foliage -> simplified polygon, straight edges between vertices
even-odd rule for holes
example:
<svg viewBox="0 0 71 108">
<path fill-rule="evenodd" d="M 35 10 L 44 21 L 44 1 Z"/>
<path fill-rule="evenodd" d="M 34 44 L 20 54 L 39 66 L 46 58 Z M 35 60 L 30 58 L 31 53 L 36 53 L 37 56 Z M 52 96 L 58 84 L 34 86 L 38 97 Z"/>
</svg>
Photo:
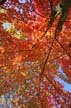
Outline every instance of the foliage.
<svg viewBox="0 0 71 108">
<path fill-rule="evenodd" d="M 7 2 L 0 3 L 0 55 L 0 103 L 5 107 L 11 106 L 13 108 L 19 108 L 17 107 L 24 108 L 70 108 L 71 106 L 71 93 L 68 91 L 64 90 L 64 85 L 55 80 L 60 78 L 64 81 L 70 84 L 71 84 L 71 0 L 59 0 L 23 0 L 25 1 L 17 0 L 10 0 L 8 1 L 4 0 Z"/>
</svg>

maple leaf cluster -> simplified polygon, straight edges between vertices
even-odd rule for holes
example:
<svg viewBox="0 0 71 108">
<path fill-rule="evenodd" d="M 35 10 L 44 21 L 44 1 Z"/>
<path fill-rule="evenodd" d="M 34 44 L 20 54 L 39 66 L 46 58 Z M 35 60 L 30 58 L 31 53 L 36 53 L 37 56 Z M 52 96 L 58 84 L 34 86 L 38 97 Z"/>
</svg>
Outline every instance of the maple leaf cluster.
<svg viewBox="0 0 71 108">
<path fill-rule="evenodd" d="M 71 108 L 71 92 L 65 90 L 64 88 L 64 84 L 62 84 L 55 79 L 62 79 L 62 81 L 68 83 L 66 84 L 71 84 L 71 0 L 69 0 L 69 4 L 67 0 L 43 0 L 12 0 L 8 0 L 2 1 L 4 0 L 0 1 L 0 101 L 0 105 L 11 106 L 14 108 L 19 108 L 17 107 L 24 108 Z"/>
</svg>

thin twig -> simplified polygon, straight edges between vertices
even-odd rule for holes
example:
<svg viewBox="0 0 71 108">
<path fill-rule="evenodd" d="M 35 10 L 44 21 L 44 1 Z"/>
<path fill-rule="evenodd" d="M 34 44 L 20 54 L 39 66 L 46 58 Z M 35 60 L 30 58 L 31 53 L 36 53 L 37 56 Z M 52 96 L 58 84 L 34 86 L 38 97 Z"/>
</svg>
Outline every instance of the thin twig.
<svg viewBox="0 0 71 108">
<path fill-rule="evenodd" d="M 42 15 L 36 11 L 33 5 L 32 0 L 30 0 L 32 7 L 33 11 L 38 15 L 42 17 L 46 17 Z"/>
<path fill-rule="evenodd" d="M 50 83 L 54 88 L 56 91 L 60 96 L 61 97 L 64 99 L 62 100 L 66 101 L 64 97 L 63 97 L 62 96 L 59 92 L 59 91 L 56 86 L 52 83 L 51 79 L 50 79 L 44 74 L 43 73 L 44 76 Z"/>
<path fill-rule="evenodd" d="M 68 56 L 71 58 L 71 56 L 63 46 L 56 37 L 57 44 L 58 43 Z"/>
<path fill-rule="evenodd" d="M 50 55 L 54 42 L 56 38 L 56 33 L 54 37 L 54 38 L 51 44 L 51 46 L 47 55 L 44 63 L 43 68 L 41 73 L 41 77 L 43 75 L 46 65 Z"/>
<path fill-rule="evenodd" d="M 30 50 L 26 50 L 22 49 L 22 50 L 11 51 L 11 52 L 6 51 L 3 53 L 1 54 L 13 53 L 17 53 L 22 52 L 31 51 L 31 48 Z"/>
</svg>

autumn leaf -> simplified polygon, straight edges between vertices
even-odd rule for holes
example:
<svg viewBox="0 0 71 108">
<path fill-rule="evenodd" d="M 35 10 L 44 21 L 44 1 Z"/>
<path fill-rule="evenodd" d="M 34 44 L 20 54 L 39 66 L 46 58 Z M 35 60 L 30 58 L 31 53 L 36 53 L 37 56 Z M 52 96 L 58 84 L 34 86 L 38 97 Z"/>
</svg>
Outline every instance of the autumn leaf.
<svg viewBox="0 0 71 108">
<path fill-rule="evenodd" d="M 6 2 L 2 0 L 1 2 L 0 0 L 0 106 L 4 108 L 4 107 L 23 108 L 71 108 L 71 55 L 71 0 L 23 0 L 7 0 Z"/>
</svg>

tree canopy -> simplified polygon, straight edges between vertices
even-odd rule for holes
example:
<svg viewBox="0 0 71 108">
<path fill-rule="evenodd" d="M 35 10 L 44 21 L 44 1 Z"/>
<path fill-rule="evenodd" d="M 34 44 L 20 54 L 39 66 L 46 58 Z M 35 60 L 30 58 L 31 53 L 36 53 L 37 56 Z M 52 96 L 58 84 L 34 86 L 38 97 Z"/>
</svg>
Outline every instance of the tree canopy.
<svg viewBox="0 0 71 108">
<path fill-rule="evenodd" d="M 0 3 L 0 104 L 1 102 L 0 107 L 21 108 L 71 108 L 71 92 L 69 87 L 69 89 L 65 89 L 65 84 L 70 86 L 71 82 L 71 0 L 1 0 Z"/>
</svg>

